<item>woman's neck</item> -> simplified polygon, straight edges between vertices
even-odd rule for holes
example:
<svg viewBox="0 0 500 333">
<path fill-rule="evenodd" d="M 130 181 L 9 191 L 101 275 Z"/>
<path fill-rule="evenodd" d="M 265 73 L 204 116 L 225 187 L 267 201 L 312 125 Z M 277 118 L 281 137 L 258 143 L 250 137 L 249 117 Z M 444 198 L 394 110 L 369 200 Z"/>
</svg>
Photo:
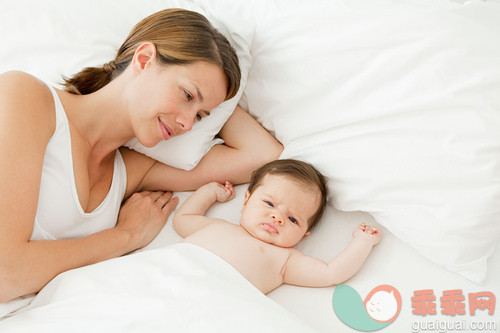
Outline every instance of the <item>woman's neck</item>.
<svg viewBox="0 0 500 333">
<path fill-rule="evenodd" d="M 134 135 L 124 103 L 121 97 L 119 86 L 114 81 L 98 91 L 87 95 L 76 95 L 63 91 L 58 91 L 60 97 L 68 118 L 72 126 L 78 133 L 88 144 L 92 160 L 101 160 L 105 158 L 131 139 Z"/>
</svg>

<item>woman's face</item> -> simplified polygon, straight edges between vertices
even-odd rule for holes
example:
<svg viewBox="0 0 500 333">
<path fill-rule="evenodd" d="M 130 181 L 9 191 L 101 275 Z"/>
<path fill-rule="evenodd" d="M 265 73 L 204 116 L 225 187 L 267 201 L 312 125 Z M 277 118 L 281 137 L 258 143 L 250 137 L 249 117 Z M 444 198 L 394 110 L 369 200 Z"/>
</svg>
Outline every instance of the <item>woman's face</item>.
<svg viewBox="0 0 500 333">
<path fill-rule="evenodd" d="M 147 147 L 153 147 L 162 140 L 167 140 L 175 136 L 183 134 L 190 130 L 195 122 L 207 117 L 211 110 L 223 102 L 226 96 L 227 88 L 226 78 L 222 70 L 214 64 L 201 61 L 185 65 L 161 65 L 154 61 L 149 61 L 132 84 L 131 101 L 132 105 L 131 112 L 131 119 L 135 134 L 141 144 Z"/>
</svg>

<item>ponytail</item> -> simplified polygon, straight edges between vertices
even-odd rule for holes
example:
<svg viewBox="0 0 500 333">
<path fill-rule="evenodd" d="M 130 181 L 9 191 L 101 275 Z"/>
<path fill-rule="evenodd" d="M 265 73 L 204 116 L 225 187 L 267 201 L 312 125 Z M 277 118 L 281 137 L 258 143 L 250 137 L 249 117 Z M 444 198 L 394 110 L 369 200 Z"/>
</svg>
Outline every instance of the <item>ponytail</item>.
<svg viewBox="0 0 500 333">
<path fill-rule="evenodd" d="M 85 95 L 97 91 L 106 85 L 127 67 L 128 63 L 124 65 L 117 66 L 113 60 L 100 67 L 88 67 L 84 69 L 70 78 L 66 77 L 63 77 L 65 90 L 71 93 L 79 95 Z"/>
</svg>

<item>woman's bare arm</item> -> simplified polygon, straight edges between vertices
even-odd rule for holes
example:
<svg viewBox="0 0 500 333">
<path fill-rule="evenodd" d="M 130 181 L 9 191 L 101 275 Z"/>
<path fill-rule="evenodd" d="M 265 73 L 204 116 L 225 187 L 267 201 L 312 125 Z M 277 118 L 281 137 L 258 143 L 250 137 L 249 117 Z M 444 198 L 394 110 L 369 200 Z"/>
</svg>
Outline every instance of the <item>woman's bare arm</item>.
<svg viewBox="0 0 500 333">
<path fill-rule="evenodd" d="M 121 210 L 117 227 L 79 239 L 73 239 L 49 241 L 30 241 L 33 230 L 37 207 L 44 154 L 47 144 L 55 129 L 55 115 L 52 94 L 43 83 L 24 73 L 10 72 L 0 76 L 0 163 L 0 182 L 2 189 L 0 193 L 0 303 L 24 295 L 39 291 L 44 285 L 61 272 L 121 255 L 147 244 L 159 231 L 176 204 L 177 200 L 169 200 L 171 195 L 159 192 L 138 194 L 130 198 Z"/>
<path fill-rule="evenodd" d="M 235 110 L 222 129 L 219 135 L 225 141 L 225 145 L 216 145 L 208 152 L 193 170 L 187 171 L 179 169 L 157 162 L 152 165 L 144 178 L 138 184 L 131 184 L 131 191 L 152 190 L 184 191 L 196 189 L 204 184 L 214 181 L 223 183 L 227 180 L 234 184 L 248 183 L 253 170 L 270 161 L 279 158 L 284 147 L 250 115 L 238 106 Z M 133 176 L 129 178 L 139 179 Z M 144 165 L 142 169 L 144 173 Z"/>
</svg>

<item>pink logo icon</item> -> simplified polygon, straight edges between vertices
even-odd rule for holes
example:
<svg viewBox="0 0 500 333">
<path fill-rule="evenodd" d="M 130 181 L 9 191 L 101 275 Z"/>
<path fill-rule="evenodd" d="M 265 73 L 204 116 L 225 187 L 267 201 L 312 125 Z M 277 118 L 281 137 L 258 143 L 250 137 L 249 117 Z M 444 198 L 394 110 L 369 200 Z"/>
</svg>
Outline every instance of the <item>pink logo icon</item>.
<svg viewBox="0 0 500 333">
<path fill-rule="evenodd" d="M 400 311 L 402 303 L 401 296 L 398 290 L 392 286 L 388 285 L 379 285 L 372 290 L 366 297 L 364 301 L 364 305 L 369 316 L 374 320 L 380 322 L 392 322 L 398 315 Z"/>
</svg>

